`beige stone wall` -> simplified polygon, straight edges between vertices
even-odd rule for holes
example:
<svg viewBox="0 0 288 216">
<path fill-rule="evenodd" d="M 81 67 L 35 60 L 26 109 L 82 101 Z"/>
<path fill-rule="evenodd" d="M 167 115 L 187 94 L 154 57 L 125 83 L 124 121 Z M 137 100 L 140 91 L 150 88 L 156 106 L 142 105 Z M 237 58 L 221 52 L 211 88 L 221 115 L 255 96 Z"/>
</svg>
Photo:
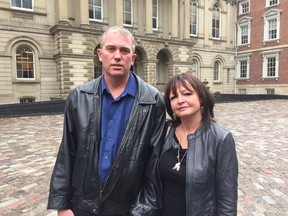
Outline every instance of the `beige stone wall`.
<svg viewBox="0 0 288 216">
<path fill-rule="evenodd" d="M 123 13 L 122 0 L 103 1 L 103 20 L 100 22 L 89 20 L 88 3 L 81 0 L 70 0 L 34 1 L 33 11 L 26 11 L 11 9 L 9 0 L 0 0 L 0 104 L 7 103 L 17 103 L 22 97 L 32 97 L 39 101 L 50 100 L 51 97 L 59 97 L 66 98 L 70 91 L 79 85 L 93 79 L 94 59 L 94 51 L 99 42 L 99 37 L 108 26 L 115 25 L 123 25 Z M 222 93 L 233 93 L 235 88 L 234 77 L 234 15 L 236 8 L 226 4 L 224 0 L 219 2 L 222 8 L 221 17 L 221 36 L 220 40 L 211 39 L 211 14 L 212 2 L 207 0 L 199 0 L 199 33 L 197 37 L 190 37 L 189 32 L 189 0 L 179 1 L 174 1 L 159 0 L 159 9 L 158 13 L 159 21 L 157 30 L 153 30 L 151 23 L 146 23 L 153 19 L 150 9 L 152 1 L 145 1 L 133 0 L 133 26 L 126 26 L 134 35 L 137 42 L 137 49 L 142 57 L 141 62 L 141 75 L 143 79 L 162 90 L 168 78 L 177 73 L 192 71 L 192 61 L 196 56 L 199 60 L 200 68 L 198 76 L 202 81 L 207 80 L 212 91 L 218 91 Z M 21 81 L 16 79 L 15 56 L 13 58 L 13 51 L 20 43 L 25 43 L 32 47 L 35 52 L 35 66 L 36 76 L 34 81 Z M 218 58 L 223 61 L 221 77 L 221 83 L 213 84 L 213 61 Z M 164 64 L 165 71 L 156 72 L 160 64 Z M 159 60 L 161 55 L 165 57 L 164 63 Z M 159 81 L 159 76 L 164 77 L 164 81 Z"/>
</svg>

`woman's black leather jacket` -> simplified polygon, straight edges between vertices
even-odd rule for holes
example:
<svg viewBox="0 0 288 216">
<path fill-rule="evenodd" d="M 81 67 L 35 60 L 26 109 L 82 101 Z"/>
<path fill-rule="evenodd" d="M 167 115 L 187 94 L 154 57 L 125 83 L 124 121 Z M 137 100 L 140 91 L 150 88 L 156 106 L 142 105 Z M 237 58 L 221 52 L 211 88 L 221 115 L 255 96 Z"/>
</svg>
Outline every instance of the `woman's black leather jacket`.
<svg viewBox="0 0 288 216">
<path fill-rule="evenodd" d="M 69 96 L 66 102 L 64 121 L 63 135 L 55 166 L 52 174 L 48 206 L 49 209 L 68 209 L 75 205 L 78 208 L 92 212 L 99 216 L 110 215 L 129 215 L 129 214 L 145 216 L 146 215 L 156 215 L 161 202 L 160 197 L 160 190 L 156 167 L 164 140 L 165 116 L 165 108 L 163 98 L 160 92 L 150 85 L 146 83 L 135 75 L 137 78 L 138 87 L 137 94 L 124 135 L 112 168 L 110 173 L 103 188 L 101 190 L 98 175 L 98 149 L 100 141 L 101 101 L 100 85 L 99 78 L 88 83 L 82 85 L 74 90 Z"/>
<path fill-rule="evenodd" d="M 238 162 L 234 140 L 231 133 L 216 123 L 212 123 L 210 127 L 206 130 L 203 123 L 194 134 L 188 135 L 188 151 L 186 161 L 186 216 L 237 216 L 238 180 Z M 178 148 L 178 143 L 175 142 L 174 136 L 176 125 L 172 125 L 163 147 L 162 154 L 170 148 Z"/>
</svg>

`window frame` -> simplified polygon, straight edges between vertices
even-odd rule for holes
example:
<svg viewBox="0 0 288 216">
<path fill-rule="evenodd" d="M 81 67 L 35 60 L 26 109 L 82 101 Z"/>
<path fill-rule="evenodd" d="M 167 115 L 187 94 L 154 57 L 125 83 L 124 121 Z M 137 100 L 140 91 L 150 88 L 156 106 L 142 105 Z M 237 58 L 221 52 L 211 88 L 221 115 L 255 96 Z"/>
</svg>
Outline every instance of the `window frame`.
<svg viewBox="0 0 288 216">
<path fill-rule="evenodd" d="M 280 38 L 280 24 L 281 20 L 280 19 L 280 15 L 281 11 L 279 10 L 275 11 L 272 11 L 268 13 L 264 16 L 264 41 L 268 41 L 279 40 Z M 270 38 L 270 21 L 273 21 L 271 20 L 276 20 L 276 37 L 274 38 Z"/>
<path fill-rule="evenodd" d="M 19 0 L 21 1 L 21 5 L 20 7 L 15 5 L 13 5 L 13 0 L 10 0 L 10 7 L 13 9 L 28 11 L 33 11 L 34 5 L 34 1 L 32 0 Z M 30 1 L 31 5 L 31 8 L 29 8 L 23 7 L 24 3 L 23 5 L 23 1 Z M 16 1 L 18 0 L 14 0 Z"/>
<path fill-rule="evenodd" d="M 132 26 L 133 24 L 133 0 L 123 0 L 123 25 L 126 26 Z M 127 24 L 126 21 L 128 21 L 124 18 L 127 17 L 124 15 L 129 14 L 130 14 L 131 21 L 130 19 L 131 24 Z M 126 11 L 126 9 L 125 5 L 127 1 L 130 1 L 130 7 L 131 5 L 130 11 Z"/>
<path fill-rule="evenodd" d="M 215 39 L 220 39 L 221 37 L 221 6 L 217 3 L 213 5 L 212 12 L 212 38 Z M 219 14 L 219 19 L 217 15 L 216 17 L 215 15 L 216 11 L 218 16 L 218 12 Z M 217 34 L 218 32 L 218 36 Z M 215 10 L 216 9 L 218 10 Z"/>
<path fill-rule="evenodd" d="M 153 30 L 158 30 L 159 25 L 158 21 L 159 23 L 159 2 L 158 0 L 152 0 L 152 26 Z M 156 12 L 156 14 L 154 14 L 154 13 L 154 8 Z M 154 22 L 155 24 L 157 26 L 154 26 Z M 156 1 L 156 4 L 154 4 L 155 2 Z"/>
<path fill-rule="evenodd" d="M 213 82 L 215 83 L 219 83 L 221 80 L 221 69 L 222 65 L 220 60 L 216 60 L 215 62 L 214 60 L 213 69 Z M 216 69 L 216 65 L 217 63 L 218 67 Z M 217 75 L 217 79 L 216 77 Z"/>
<path fill-rule="evenodd" d="M 32 80 L 36 80 L 36 73 L 35 69 L 36 69 L 35 63 L 36 65 L 35 58 L 35 52 L 33 48 L 27 44 L 19 44 L 15 49 L 15 62 L 12 62 L 15 64 L 16 72 L 16 80 L 23 80 L 27 81 Z M 21 48 L 24 47 L 28 48 L 32 51 L 32 55 L 33 61 L 31 62 L 27 61 L 26 63 L 25 61 L 21 62 L 17 61 L 17 53 L 20 48 Z M 18 64 L 22 64 L 23 67 L 23 64 L 32 64 L 32 70 L 33 76 L 32 78 L 28 77 L 27 78 L 23 76 L 23 70 L 22 73 L 22 77 L 18 77 Z"/>
<path fill-rule="evenodd" d="M 191 36 L 197 36 L 198 34 L 198 18 L 199 8 L 198 10 L 199 5 L 197 0 L 190 0 L 190 11 L 189 13 L 190 17 L 190 21 L 189 23 L 190 27 L 189 31 Z M 193 13 L 193 7 L 195 7 L 195 11 L 197 12 Z M 196 28 L 194 28 L 195 30 L 195 34 L 193 31 L 193 25 Z"/>
<path fill-rule="evenodd" d="M 103 22 L 103 0 L 99 1 L 101 2 L 101 5 L 100 6 L 96 5 L 94 5 L 94 2 L 95 0 L 89 0 L 89 19 L 94 21 Z M 101 17 L 100 19 L 96 18 L 96 13 L 98 12 L 94 9 L 99 9 L 100 7 L 100 14 L 101 12 L 100 17 Z M 93 17 L 90 17 L 90 7 L 92 7 Z M 90 1 L 92 1 L 93 4 L 90 4 Z"/>
<path fill-rule="evenodd" d="M 250 55 L 248 56 L 242 56 L 237 58 L 237 63 L 236 67 L 237 71 L 236 73 L 237 75 L 237 79 L 249 79 L 250 77 Z M 242 75 L 242 67 L 241 63 L 244 62 L 246 62 L 246 75 L 244 78 Z"/>
<path fill-rule="evenodd" d="M 279 77 L 279 51 L 275 52 L 269 53 L 264 53 L 262 54 L 263 58 L 262 73 L 262 79 L 278 79 Z M 275 75 L 273 76 L 269 75 L 268 77 L 268 70 L 269 64 L 274 63 L 272 62 L 269 63 L 269 59 L 275 59 L 275 66 L 274 71 L 275 69 Z"/>
<path fill-rule="evenodd" d="M 248 0 L 246 1 L 240 2 L 239 5 L 239 13 L 240 15 L 250 13 L 250 1 Z M 248 7 L 244 7 L 244 5 L 245 5 L 248 4 Z M 247 12 L 245 9 L 247 9 L 248 8 Z"/>
<path fill-rule="evenodd" d="M 266 7 L 272 7 L 280 4 L 280 0 L 266 0 Z M 273 3 L 274 2 L 276 3 Z"/>
</svg>

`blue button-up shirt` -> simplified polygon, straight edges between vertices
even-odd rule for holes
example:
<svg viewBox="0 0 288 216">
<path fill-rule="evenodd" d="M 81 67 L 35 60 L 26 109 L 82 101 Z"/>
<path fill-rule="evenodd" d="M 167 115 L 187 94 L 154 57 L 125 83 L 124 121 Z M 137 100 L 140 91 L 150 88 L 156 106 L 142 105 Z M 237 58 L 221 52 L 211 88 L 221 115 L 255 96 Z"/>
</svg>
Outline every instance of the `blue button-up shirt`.
<svg viewBox="0 0 288 216">
<path fill-rule="evenodd" d="M 125 89 L 120 96 L 114 99 L 111 94 L 102 76 L 101 80 L 102 102 L 102 107 L 101 130 L 101 138 L 99 154 L 99 177 L 102 188 L 104 184 L 112 166 L 117 153 L 124 134 L 129 117 L 134 101 L 136 94 L 136 79 L 132 73 L 131 73 L 127 84 Z"/>
</svg>

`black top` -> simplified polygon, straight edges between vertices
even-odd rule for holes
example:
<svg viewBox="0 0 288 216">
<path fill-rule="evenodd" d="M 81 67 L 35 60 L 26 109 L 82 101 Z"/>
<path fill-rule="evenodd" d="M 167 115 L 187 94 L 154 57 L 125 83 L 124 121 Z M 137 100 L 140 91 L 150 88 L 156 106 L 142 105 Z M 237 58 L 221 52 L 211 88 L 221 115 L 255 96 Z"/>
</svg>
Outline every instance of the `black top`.
<svg viewBox="0 0 288 216">
<path fill-rule="evenodd" d="M 186 212 L 185 188 L 186 176 L 186 155 L 181 164 L 181 166 L 179 171 L 172 169 L 178 161 L 177 159 L 178 149 L 171 148 L 164 153 L 160 160 L 159 165 L 159 170 L 162 182 L 163 188 L 163 209 L 160 216 L 185 216 Z M 182 149 L 180 145 L 180 160 L 181 160 L 187 149 Z M 175 135 L 174 137 L 175 141 L 179 142 L 178 141 Z"/>
</svg>

